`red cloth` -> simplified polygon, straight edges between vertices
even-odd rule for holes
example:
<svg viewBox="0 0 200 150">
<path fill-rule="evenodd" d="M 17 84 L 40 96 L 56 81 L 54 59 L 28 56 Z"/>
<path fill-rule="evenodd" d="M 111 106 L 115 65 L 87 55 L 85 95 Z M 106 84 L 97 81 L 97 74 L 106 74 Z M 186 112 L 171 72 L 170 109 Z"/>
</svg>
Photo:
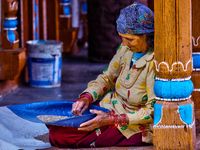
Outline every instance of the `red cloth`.
<svg viewBox="0 0 200 150">
<path fill-rule="evenodd" d="M 78 148 L 101 147 L 120 146 L 124 146 L 143 145 L 149 145 L 143 142 L 142 141 L 142 133 L 134 134 L 131 138 L 127 139 L 122 135 L 118 129 L 114 128 L 109 128 L 109 126 L 104 126 L 99 129 L 92 131 L 93 132 L 81 131 L 77 130 L 77 128 L 67 127 L 56 126 L 50 125 L 49 128 L 49 139 L 52 146 L 55 146 L 61 148 Z"/>
</svg>

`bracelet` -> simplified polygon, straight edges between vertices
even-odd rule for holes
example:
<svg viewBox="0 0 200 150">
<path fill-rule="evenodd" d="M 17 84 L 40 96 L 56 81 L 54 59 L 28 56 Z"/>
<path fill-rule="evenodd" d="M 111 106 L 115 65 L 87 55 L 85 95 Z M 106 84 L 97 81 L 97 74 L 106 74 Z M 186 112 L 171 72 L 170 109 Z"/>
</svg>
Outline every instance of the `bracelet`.
<svg viewBox="0 0 200 150">
<path fill-rule="evenodd" d="M 121 122 L 120 126 L 122 127 L 126 126 L 126 125 L 128 121 L 125 114 L 121 114 L 120 116 L 121 118 Z"/>
<path fill-rule="evenodd" d="M 114 128 L 117 128 L 119 123 L 118 120 L 118 116 L 120 115 L 114 115 Z"/>
<path fill-rule="evenodd" d="M 89 101 L 89 105 L 91 105 L 93 100 L 92 96 L 89 94 L 87 93 L 82 95 L 78 98 L 80 99 L 84 97 L 86 97 Z"/>
<path fill-rule="evenodd" d="M 113 117 L 114 119 L 114 124 L 115 122 L 115 118 L 114 117 L 115 113 L 113 109 L 109 114 L 110 124 L 109 128 L 112 128 L 110 127 L 114 128 L 115 127 L 112 123 Z"/>
<path fill-rule="evenodd" d="M 108 127 L 117 128 L 119 124 L 120 127 L 123 127 L 127 125 L 128 121 L 126 117 L 126 114 L 119 114 L 121 115 L 115 114 L 116 113 L 112 110 L 109 114 L 110 122 L 110 126 Z M 114 125 L 112 125 L 112 121 L 114 117 Z"/>
</svg>

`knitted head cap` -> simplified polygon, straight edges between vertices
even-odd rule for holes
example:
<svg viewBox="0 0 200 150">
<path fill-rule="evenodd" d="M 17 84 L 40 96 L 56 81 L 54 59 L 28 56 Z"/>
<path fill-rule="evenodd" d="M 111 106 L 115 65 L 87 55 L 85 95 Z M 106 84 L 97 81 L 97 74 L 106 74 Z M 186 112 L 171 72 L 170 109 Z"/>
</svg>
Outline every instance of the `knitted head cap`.
<svg viewBox="0 0 200 150">
<path fill-rule="evenodd" d="M 154 33 L 154 13 L 147 7 L 139 3 L 135 2 L 133 4 L 128 6 L 120 11 L 120 15 L 117 20 L 116 22 L 117 24 L 117 30 L 119 33 L 126 34 L 140 34 L 153 35 Z"/>
</svg>

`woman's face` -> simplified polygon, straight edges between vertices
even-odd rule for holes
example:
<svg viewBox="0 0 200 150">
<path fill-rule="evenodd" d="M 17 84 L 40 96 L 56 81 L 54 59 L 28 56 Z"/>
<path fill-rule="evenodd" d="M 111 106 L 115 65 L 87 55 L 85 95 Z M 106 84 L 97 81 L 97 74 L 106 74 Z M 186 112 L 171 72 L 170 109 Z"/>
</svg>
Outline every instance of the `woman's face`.
<svg viewBox="0 0 200 150">
<path fill-rule="evenodd" d="M 147 43 L 146 40 L 147 36 L 145 34 L 143 35 L 137 36 L 139 35 L 129 34 L 123 34 L 119 33 L 119 34 L 122 38 L 123 44 L 124 46 L 128 46 L 132 52 L 144 53 L 147 52 L 149 48 Z"/>
</svg>

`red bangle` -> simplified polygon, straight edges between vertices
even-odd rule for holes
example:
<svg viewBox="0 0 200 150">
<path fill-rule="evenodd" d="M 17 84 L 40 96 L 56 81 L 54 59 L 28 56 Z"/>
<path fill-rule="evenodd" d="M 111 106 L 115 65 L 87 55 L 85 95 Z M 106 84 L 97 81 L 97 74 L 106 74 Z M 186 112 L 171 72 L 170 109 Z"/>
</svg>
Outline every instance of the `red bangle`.
<svg viewBox="0 0 200 150">
<path fill-rule="evenodd" d="M 80 99 L 84 97 L 86 97 L 89 101 L 89 103 L 91 106 L 93 99 L 91 95 L 86 93 L 86 94 L 81 95 L 79 98 Z"/>
<path fill-rule="evenodd" d="M 118 120 L 118 116 L 120 115 L 114 115 L 114 120 L 115 118 L 114 124 L 114 128 L 117 128 L 119 123 Z"/>
<path fill-rule="evenodd" d="M 115 123 L 115 121 L 114 114 L 115 116 L 115 112 L 112 110 L 109 114 L 110 122 L 110 126 L 108 126 L 114 128 L 114 125 L 112 124 L 112 120 L 114 117 L 114 123 Z"/>
<path fill-rule="evenodd" d="M 120 117 L 121 117 L 121 121 L 120 126 L 122 127 L 127 126 L 125 125 L 129 122 L 128 121 L 125 114 L 121 114 Z"/>
<path fill-rule="evenodd" d="M 119 124 L 120 127 L 123 127 L 127 125 L 128 121 L 126 117 L 126 114 L 119 114 L 121 115 L 115 114 L 116 113 L 112 110 L 109 114 L 110 122 L 110 126 L 108 127 L 117 128 Z M 112 120 L 114 117 L 114 125 L 112 125 Z"/>
</svg>

